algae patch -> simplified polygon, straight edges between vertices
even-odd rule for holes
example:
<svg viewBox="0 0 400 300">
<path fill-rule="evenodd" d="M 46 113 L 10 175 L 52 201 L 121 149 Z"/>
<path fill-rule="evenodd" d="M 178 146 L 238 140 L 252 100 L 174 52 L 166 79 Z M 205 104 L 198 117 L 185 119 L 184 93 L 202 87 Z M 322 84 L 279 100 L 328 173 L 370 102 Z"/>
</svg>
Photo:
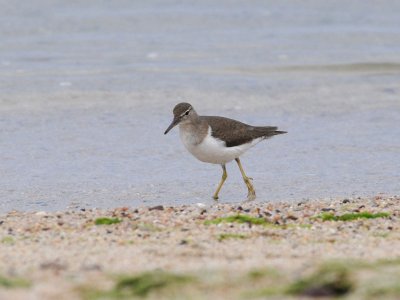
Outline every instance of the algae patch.
<svg viewBox="0 0 400 300">
<path fill-rule="evenodd" d="M 256 280 L 266 278 L 280 278 L 281 276 L 277 270 L 270 268 L 266 268 L 262 269 L 254 269 L 248 272 L 247 276 L 248 276 L 250 280 Z"/>
<path fill-rule="evenodd" d="M 97 218 L 95 221 L 95 225 L 108 225 L 117 224 L 123 221 L 119 220 L 121 219 L 115 218 L 111 218 L 103 217 L 101 218 Z"/>
<path fill-rule="evenodd" d="M 354 284 L 350 276 L 350 272 L 345 266 L 338 264 L 330 264 L 324 266 L 308 277 L 302 278 L 291 284 L 287 290 L 287 294 L 315 297 L 337 297 L 346 295 L 354 288 Z"/>
<path fill-rule="evenodd" d="M 332 213 L 324 213 L 316 217 L 321 219 L 324 221 L 351 221 L 359 219 L 369 219 L 382 218 L 386 218 L 390 216 L 390 214 L 385 212 L 377 213 L 363 212 L 359 212 L 361 213 L 349 213 L 337 216 Z"/>
<path fill-rule="evenodd" d="M 31 285 L 30 282 L 24 279 L 18 278 L 12 278 L 4 277 L 0 275 L 0 287 L 7 288 L 27 288 Z"/>
<path fill-rule="evenodd" d="M 223 234 L 219 234 L 217 238 L 219 242 L 220 241 L 221 242 L 228 239 L 244 239 L 248 238 L 248 236 L 243 234 L 224 233 Z"/>
<path fill-rule="evenodd" d="M 88 298 L 91 299 L 120 299 L 143 298 L 154 292 L 162 291 L 163 295 L 168 288 L 173 288 L 192 281 L 194 279 L 188 276 L 175 274 L 161 271 L 151 271 L 142 273 L 135 276 L 125 276 L 118 279 L 115 284 L 113 289 L 109 291 L 105 291 L 91 292 Z"/>
<path fill-rule="evenodd" d="M 261 217 L 254 217 L 247 215 L 237 214 L 239 215 L 235 215 L 226 217 L 222 217 L 211 220 L 208 220 L 203 223 L 206 225 L 216 224 L 225 223 L 245 223 L 255 225 L 270 225 L 270 223 L 265 219 Z"/>
<path fill-rule="evenodd" d="M 14 238 L 10 236 L 5 236 L 7 237 L 3 237 L 1 240 L 2 245 L 3 244 L 14 245 L 15 243 L 15 242 Z"/>
<path fill-rule="evenodd" d="M 127 277 L 119 280 L 115 288 L 115 292 L 123 294 L 141 296 L 145 296 L 152 291 L 162 288 L 177 284 L 181 284 L 190 281 L 190 278 L 186 276 L 173 274 L 164 272 L 147 272 L 140 275 L 132 277 Z"/>
</svg>

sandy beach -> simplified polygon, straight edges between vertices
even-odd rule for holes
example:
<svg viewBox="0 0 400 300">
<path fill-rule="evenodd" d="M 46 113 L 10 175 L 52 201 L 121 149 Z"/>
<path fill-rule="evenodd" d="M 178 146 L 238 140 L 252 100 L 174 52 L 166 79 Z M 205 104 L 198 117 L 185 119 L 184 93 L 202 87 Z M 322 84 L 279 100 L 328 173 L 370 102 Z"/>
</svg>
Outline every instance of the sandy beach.
<svg viewBox="0 0 400 300">
<path fill-rule="evenodd" d="M 379 294 L 381 299 L 398 299 L 400 295 L 400 197 L 378 196 L 371 198 L 350 198 L 327 201 L 310 201 L 270 203 L 254 202 L 235 204 L 142 207 L 136 209 L 125 207 L 106 210 L 84 208 L 61 212 L 10 212 L 0 216 L 0 299 L 113 299 L 142 297 L 176 299 L 260 299 L 269 296 L 278 299 L 288 298 L 343 295 L 351 299 L 372 299 Z"/>
</svg>

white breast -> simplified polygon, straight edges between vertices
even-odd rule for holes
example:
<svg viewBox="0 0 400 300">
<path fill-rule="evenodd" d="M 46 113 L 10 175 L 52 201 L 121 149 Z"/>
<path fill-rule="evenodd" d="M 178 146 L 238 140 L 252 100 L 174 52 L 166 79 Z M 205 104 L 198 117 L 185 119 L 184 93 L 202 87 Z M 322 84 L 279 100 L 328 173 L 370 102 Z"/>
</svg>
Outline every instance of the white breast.
<svg viewBox="0 0 400 300">
<path fill-rule="evenodd" d="M 231 161 L 236 158 L 237 158 L 250 148 L 263 139 L 261 138 L 257 139 L 251 142 L 241 145 L 233 147 L 226 147 L 224 142 L 216 138 L 211 136 L 211 127 L 209 127 L 206 137 L 199 143 L 197 143 L 196 137 L 183 127 L 180 127 L 180 136 L 182 141 L 184 145 L 191 154 L 201 161 L 209 163 L 218 164 L 224 164 Z"/>
</svg>

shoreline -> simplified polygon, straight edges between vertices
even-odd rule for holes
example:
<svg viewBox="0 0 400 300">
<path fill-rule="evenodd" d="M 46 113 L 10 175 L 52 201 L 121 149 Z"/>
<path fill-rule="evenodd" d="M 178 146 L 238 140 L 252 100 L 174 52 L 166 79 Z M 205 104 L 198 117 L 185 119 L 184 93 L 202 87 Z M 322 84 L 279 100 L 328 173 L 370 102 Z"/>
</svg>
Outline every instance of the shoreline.
<svg viewBox="0 0 400 300">
<path fill-rule="evenodd" d="M 400 196 L 377 196 L 372 198 L 340 199 L 332 201 L 311 200 L 296 202 L 218 204 L 207 207 L 200 205 L 162 206 L 132 208 L 124 207 L 106 210 L 100 209 L 85 209 L 60 212 L 11 212 L 0 215 L 0 299 L 23 299 L 33 295 L 41 299 L 83 299 L 114 298 L 123 292 L 117 290 L 119 277 L 134 276 L 169 276 L 167 282 L 182 279 L 183 293 L 191 298 L 202 299 L 200 286 L 208 286 L 208 296 L 219 297 L 243 295 L 256 291 L 267 293 L 281 298 L 294 297 L 288 291 L 298 281 L 306 278 L 333 263 L 356 281 L 345 294 L 366 297 L 381 287 L 381 282 L 370 291 L 365 280 L 381 273 L 383 269 L 391 267 L 392 277 L 400 280 Z M 173 285 L 148 291 L 149 298 L 162 295 L 172 299 L 180 289 Z M 298 291 L 297 296 L 311 297 L 316 290 L 307 290 Z M 128 298 L 139 297 L 130 286 Z M 399 287 L 394 284 L 387 289 L 393 289 Z M 210 283 L 209 276 L 216 279 Z M 192 282 L 189 278 L 197 278 Z"/>
</svg>

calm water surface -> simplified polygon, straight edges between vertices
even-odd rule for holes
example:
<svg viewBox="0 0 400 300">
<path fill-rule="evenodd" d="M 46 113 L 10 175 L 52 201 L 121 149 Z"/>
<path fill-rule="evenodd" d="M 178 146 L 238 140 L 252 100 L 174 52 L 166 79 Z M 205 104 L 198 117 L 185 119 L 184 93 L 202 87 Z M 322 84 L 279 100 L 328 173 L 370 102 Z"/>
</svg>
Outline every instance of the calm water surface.
<svg viewBox="0 0 400 300">
<path fill-rule="evenodd" d="M 304 199 L 369 196 L 379 193 L 399 194 L 400 166 L 400 1 L 270 1 L 238 2 L 232 1 L 170 2 L 116 1 L 109 2 L 53 1 L 2 1 L 0 16 L 0 154 L 0 211 L 19 210 L 57 210 L 69 207 L 109 207 L 165 204 L 212 203 L 211 197 L 221 176 L 220 167 L 197 162 L 181 145 L 176 129 L 164 137 L 163 132 L 170 122 L 172 108 L 179 100 L 192 102 L 200 114 L 227 116 L 256 125 L 276 125 L 290 133 L 261 143 L 244 155 L 242 161 L 249 176 L 253 177 L 259 201 L 299 200 Z M 245 199 L 246 189 L 236 165 L 228 164 L 228 179 L 220 194 L 222 202 L 239 202 Z"/>
</svg>

